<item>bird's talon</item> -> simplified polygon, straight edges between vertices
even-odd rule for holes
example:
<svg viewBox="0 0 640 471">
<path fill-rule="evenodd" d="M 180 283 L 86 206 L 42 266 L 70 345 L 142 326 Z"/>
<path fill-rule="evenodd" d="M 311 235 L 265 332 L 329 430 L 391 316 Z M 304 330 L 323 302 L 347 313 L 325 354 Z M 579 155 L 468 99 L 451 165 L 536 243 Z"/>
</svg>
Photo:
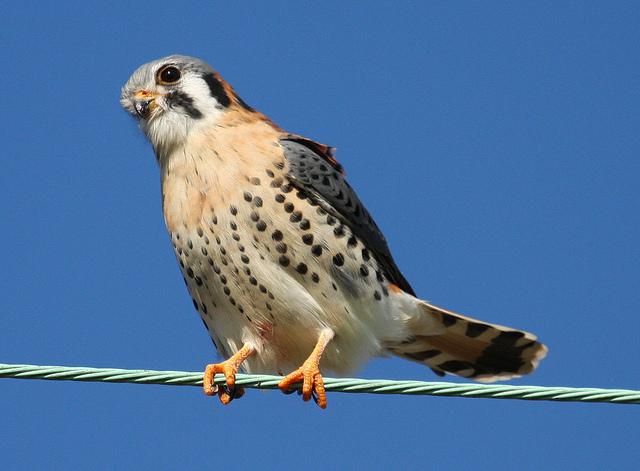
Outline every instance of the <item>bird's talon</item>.
<svg viewBox="0 0 640 471">
<path fill-rule="evenodd" d="M 312 397 L 317 405 L 322 408 L 326 408 L 326 395 L 324 387 L 323 380 L 316 361 L 312 361 L 307 363 L 302 367 L 288 375 L 280 381 L 279 388 L 286 394 L 290 394 L 294 391 L 297 391 L 299 395 L 302 395 L 304 401 L 309 401 Z M 302 382 L 302 388 L 291 389 L 292 385 Z"/>
<path fill-rule="evenodd" d="M 234 384 L 230 386 L 227 384 L 228 385 L 224 385 L 223 388 L 226 394 L 230 396 L 231 398 L 235 398 L 235 390 L 236 392 L 235 384 Z"/>
<path fill-rule="evenodd" d="M 205 394 L 209 396 L 217 395 L 221 403 L 225 405 L 229 404 L 232 400 L 241 397 L 244 393 L 244 388 L 235 386 L 235 376 L 242 362 L 254 352 L 253 348 L 248 345 L 244 345 L 239 351 L 226 361 L 218 364 L 211 364 L 206 366 L 203 379 L 203 389 Z M 214 383 L 217 372 L 225 375 L 226 384 L 219 386 Z"/>
</svg>

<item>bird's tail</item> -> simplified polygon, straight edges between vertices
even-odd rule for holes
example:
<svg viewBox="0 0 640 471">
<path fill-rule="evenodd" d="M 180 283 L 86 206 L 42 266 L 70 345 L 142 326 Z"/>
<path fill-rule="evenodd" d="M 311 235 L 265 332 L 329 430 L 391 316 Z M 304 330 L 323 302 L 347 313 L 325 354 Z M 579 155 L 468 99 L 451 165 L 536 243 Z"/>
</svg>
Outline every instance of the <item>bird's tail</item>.
<svg viewBox="0 0 640 471">
<path fill-rule="evenodd" d="M 396 355 L 427 365 L 439 376 L 449 373 L 482 382 L 490 382 L 518 377 L 532 372 L 547 353 L 547 346 L 537 341 L 536 335 L 502 326 L 487 323 L 445 310 L 421 300 L 414 298 L 422 317 L 416 324 L 415 335 L 400 344 L 390 346 L 389 350 Z"/>
</svg>

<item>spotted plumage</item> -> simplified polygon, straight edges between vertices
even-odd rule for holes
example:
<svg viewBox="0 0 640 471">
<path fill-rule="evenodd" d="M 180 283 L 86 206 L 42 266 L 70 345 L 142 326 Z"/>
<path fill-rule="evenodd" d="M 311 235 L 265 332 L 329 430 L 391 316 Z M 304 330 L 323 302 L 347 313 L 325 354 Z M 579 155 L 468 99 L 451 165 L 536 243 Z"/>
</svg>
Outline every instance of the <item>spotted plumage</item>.
<svg viewBox="0 0 640 471">
<path fill-rule="evenodd" d="M 231 87 L 203 61 L 185 56 L 170 56 L 141 66 L 123 87 L 121 103 L 135 116 L 154 147 L 161 173 L 164 219 L 193 304 L 225 362 L 207 367 L 204 391 L 213 394 L 212 375 L 223 371 L 231 387 L 238 367 L 250 372 L 283 373 L 294 370 L 281 384 L 284 390 L 297 379 L 304 379 L 303 395 L 307 399 L 315 392 L 320 406 L 326 405 L 319 367 L 338 374 L 351 373 L 371 357 L 390 353 L 429 365 L 438 375 L 446 372 L 483 381 L 509 378 L 532 372 L 547 350 L 532 334 L 481 322 L 439 308 L 419 299 L 395 263 L 382 233 L 348 182 L 330 147 L 286 132 L 242 101 Z M 232 387 L 220 394 L 224 403 L 235 397 Z"/>
</svg>

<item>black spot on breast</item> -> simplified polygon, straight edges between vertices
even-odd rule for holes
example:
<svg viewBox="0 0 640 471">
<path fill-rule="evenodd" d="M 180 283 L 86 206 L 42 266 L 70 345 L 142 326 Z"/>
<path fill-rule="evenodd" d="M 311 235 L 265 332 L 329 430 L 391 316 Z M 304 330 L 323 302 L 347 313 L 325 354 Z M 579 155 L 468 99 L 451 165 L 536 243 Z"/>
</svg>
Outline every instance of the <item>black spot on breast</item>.
<svg viewBox="0 0 640 471">
<path fill-rule="evenodd" d="M 302 214 L 300 211 L 296 211 L 292 213 L 290 217 L 290 222 L 300 222 L 302 218 Z"/>
<path fill-rule="evenodd" d="M 362 264 L 359 269 L 360 273 L 363 277 L 365 277 L 369 275 L 369 270 L 367 266 L 363 264 Z"/>
<path fill-rule="evenodd" d="M 307 273 L 308 269 L 307 265 L 303 263 L 299 263 L 296 267 L 296 271 L 299 273 L 303 275 Z"/>
<path fill-rule="evenodd" d="M 287 244 L 282 242 L 280 242 L 276 244 L 276 251 L 283 254 L 287 252 Z"/>
<path fill-rule="evenodd" d="M 266 230 L 267 225 L 266 224 L 263 220 L 261 220 L 257 222 L 256 227 L 258 230 L 258 231 L 262 232 Z"/>
<path fill-rule="evenodd" d="M 311 276 L 311 279 L 316 283 L 320 282 L 319 281 L 319 275 L 317 273 L 313 272 Z"/>
<path fill-rule="evenodd" d="M 305 230 L 311 229 L 310 228 L 310 221 L 307 219 L 303 219 L 300 223 L 299 225 L 300 229 Z"/>
<path fill-rule="evenodd" d="M 253 197 L 251 193 L 245 191 L 243 194 L 244 200 L 247 202 L 251 202 L 253 199 Z"/>
<path fill-rule="evenodd" d="M 260 179 L 256 177 L 253 177 L 249 179 L 250 183 L 254 185 L 255 186 L 259 186 L 261 184 L 261 180 Z"/>
<path fill-rule="evenodd" d="M 261 197 L 257 196 L 254 199 L 254 205 L 257 207 L 262 207 L 263 205 L 263 201 Z"/>
<path fill-rule="evenodd" d="M 286 267 L 290 264 L 290 262 L 289 258 L 285 255 L 281 255 L 278 260 L 281 266 Z"/>
<path fill-rule="evenodd" d="M 284 195 L 279 193 L 280 194 L 276 194 L 275 199 L 275 201 L 279 203 L 283 203 L 285 201 L 285 197 Z"/>
<path fill-rule="evenodd" d="M 291 203 L 289 202 L 284 204 L 284 208 L 287 213 L 292 213 L 294 210 L 294 205 Z"/>
<path fill-rule="evenodd" d="M 333 258 L 333 263 L 337 266 L 343 266 L 344 264 L 344 257 L 341 253 L 337 253 Z"/>
<path fill-rule="evenodd" d="M 314 238 L 313 234 L 312 234 L 307 233 L 302 235 L 302 241 L 307 245 L 312 245 L 314 240 Z"/>
<path fill-rule="evenodd" d="M 312 254 L 318 257 L 322 255 L 322 246 L 318 244 L 315 244 L 311 249 Z"/>
<path fill-rule="evenodd" d="M 212 73 L 208 73 L 203 76 L 203 79 L 206 83 L 209 89 L 211 96 L 223 107 L 228 107 L 231 103 L 230 97 L 225 90 L 223 85 L 221 81 Z"/>
<path fill-rule="evenodd" d="M 337 238 L 341 238 L 345 236 L 345 232 L 344 227 L 345 226 L 341 225 L 335 228 L 334 229 L 334 236 Z"/>
<path fill-rule="evenodd" d="M 275 241 L 281 241 L 283 238 L 283 233 L 279 230 L 275 230 L 272 234 L 272 239 Z"/>
</svg>

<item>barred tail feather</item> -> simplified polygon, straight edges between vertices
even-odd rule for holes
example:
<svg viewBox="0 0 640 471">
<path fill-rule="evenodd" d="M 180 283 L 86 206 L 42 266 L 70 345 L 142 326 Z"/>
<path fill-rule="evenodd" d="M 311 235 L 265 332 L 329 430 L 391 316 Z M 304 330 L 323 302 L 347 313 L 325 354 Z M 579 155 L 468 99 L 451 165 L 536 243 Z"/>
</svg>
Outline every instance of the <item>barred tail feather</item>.
<svg viewBox="0 0 640 471">
<path fill-rule="evenodd" d="M 396 355 L 425 364 L 441 377 L 448 373 L 483 382 L 490 382 L 518 377 L 532 372 L 547 353 L 547 346 L 537 341 L 536 335 L 502 326 L 487 323 L 448 311 L 420 300 L 416 300 L 430 324 L 435 322 L 443 328 L 435 330 L 433 336 L 421 332 L 400 345 L 396 345 L 390 350 Z"/>
</svg>

